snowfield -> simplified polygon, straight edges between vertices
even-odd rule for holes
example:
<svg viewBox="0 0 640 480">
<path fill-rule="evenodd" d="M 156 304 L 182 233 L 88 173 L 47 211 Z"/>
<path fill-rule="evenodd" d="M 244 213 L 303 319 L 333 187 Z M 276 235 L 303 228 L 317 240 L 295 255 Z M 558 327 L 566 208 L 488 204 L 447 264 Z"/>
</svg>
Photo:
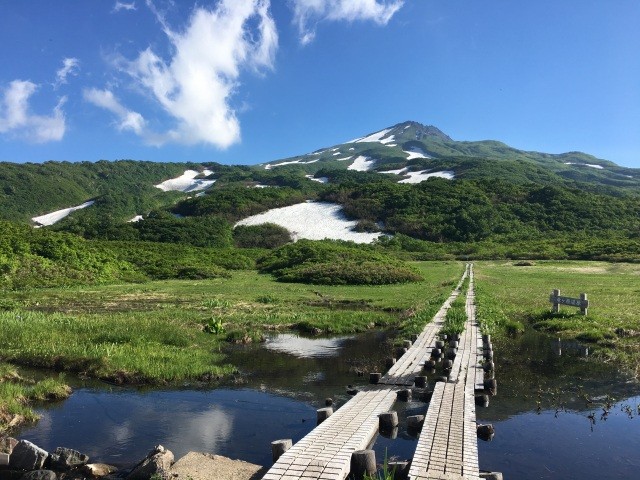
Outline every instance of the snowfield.
<svg viewBox="0 0 640 480">
<path fill-rule="evenodd" d="M 194 179 L 195 177 L 201 174 L 208 176 L 214 172 L 206 169 L 201 172 L 193 170 L 187 170 L 179 177 L 167 180 L 155 186 L 157 188 L 163 191 L 176 191 L 189 192 L 203 190 L 208 188 L 215 183 L 215 180 Z"/>
<path fill-rule="evenodd" d="M 375 142 L 379 142 L 384 144 L 389 143 L 394 141 L 395 139 L 394 135 L 391 135 L 390 137 L 383 139 L 393 128 L 388 128 L 372 134 L 368 136 L 355 139 L 351 140 L 345 143 L 354 143 Z"/>
<path fill-rule="evenodd" d="M 264 168 L 267 170 L 277 167 L 294 164 L 311 164 L 316 162 L 320 159 L 316 159 L 307 161 L 303 161 L 299 159 L 297 160 L 283 162 L 275 164 L 266 164 Z"/>
<path fill-rule="evenodd" d="M 34 217 L 33 216 L 31 220 L 37 224 L 36 227 L 37 228 L 44 226 L 49 226 L 54 224 L 76 211 L 90 206 L 94 204 L 94 201 L 89 201 L 77 206 L 68 208 L 52 212 L 41 216 Z"/>
<path fill-rule="evenodd" d="M 429 172 L 428 170 L 422 171 L 408 171 L 408 168 L 401 168 L 403 169 L 394 170 L 382 171 L 378 173 L 388 174 L 403 175 L 409 176 L 409 178 L 401 180 L 397 183 L 419 183 L 428 179 L 428 178 L 435 177 L 449 179 L 449 180 L 454 179 L 454 171 L 445 171 Z"/>
<path fill-rule="evenodd" d="M 335 239 L 351 241 L 358 243 L 371 243 L 382 234 L 380 233 L 354 232 L 353 228 L 358 222 L 350 221 L 345 218 L 340 205 L 322 202 L 306 202 L 286 207 L 274 209 L 244 219 L 234 225 L 258 225 L 266 223 L 273 223 L 281 226 L 289 230 L 294 240 L 305 239 L 315 240 L 330 239 Z"/>
<path fill-rule="evenodd" d="M 565 162 L 566 165 L 571 165 L 584 166 L 593 168 L 598 169 L 604 169 L 604 167 L 600 165 L 592 164 L 585 164 L 573 162 Z"/>
<path fill-rule="evenodd" d="M 131 219 L 126 222 L 130 223 L 133 223 L 144 220 L 142 215 L 137 215 Z"/>
<path fill-rule="evenodd" d="M 363 156 L 358 156 L 353 162 L 347 169 L 349 170 L 362 171 L 369 171 L 372 167 L 376 160 L 371 160 L 367 157 Z"/>
<path fill-rule="evenodd" d="M 429 178 L 434 177 L 442 178 L 450 180 L 454 178 L 454 171 L 446 171 L 430 172 L 426 170 L 425 171 L 411 172 L 404 173 L 409 176 L 409 178 L 401 180 L 397 183 L 404 183 L 413 184 L 423 182 Z"/>
<path fill-rule="evenodd" d="M 426 154 L 423 150 L 417 147 L 413 147 L 408 150 L 404 150 L 403 149 L 404 153 L 408 154 L 407 160 L 409 160 L 421 158 L 432 158 Z"/>
<path fill-rule="evenodd" d="M 329 181 L 328 177 L 319 177 L 317 178 L 312 175 L 305 175 L 305 177 L 313 181 L 315 181 L 321 183 L 328 183 Z"/>
</svg>

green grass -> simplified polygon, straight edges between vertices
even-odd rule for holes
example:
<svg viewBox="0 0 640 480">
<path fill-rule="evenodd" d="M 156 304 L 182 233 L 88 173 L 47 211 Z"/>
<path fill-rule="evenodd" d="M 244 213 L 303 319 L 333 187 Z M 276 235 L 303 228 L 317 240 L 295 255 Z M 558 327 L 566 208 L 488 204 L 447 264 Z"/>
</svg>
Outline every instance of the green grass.
<svg viewBox="0 0 640 480">
<path fill-rule="evenodd" d="M 463 332 L 467 318 L 466 309 L 466 296 L 469 285 L 469 277 L 467 277 L 461 286 L 459 295 L 457 297 L 452 303 L 447 311 L 443 325 L 441 330 L 441 334 L 449 336 L 454 335 L 459 335 Z"/>
<path fill-rule="evenodd" d="M 373 328 L 401 327 L 407 331 L 422 328 L 449 293 L 462 273 L 463 265 L 457 262 L 423 262 L 412 264 L 425 279 L 420 282 L 402 285 L 374 286 L 327 286 L 279 283 L 270 276 L 251 271 L 234 271 L 230 279 L 209 279 L 197 281 L 177 280 L 157 281 L 136 285 L 128 284 L 30 290 L 6 293 L 6 308 L 0 311 L 0 344 L 4 345 L 0 358 L 12 363 L 85 373 L 91 376 L 122 382 L 161 383 L 213 378 L 234 372 L 234 366 L 227 363 L 221 349 L 226 341 L 240 342 L 259 341 L 265 331 L 290 328 L 313 333 L 354 333 Z"/>
<path fill-rule="evenodd" d="M 479 262 L 475 263 L 476 281 L 477 315 L 485 333 L 516 333 L 529 326 L 563 338 L 573 338 L 591 344 L 597 355 L 605 360 L 622 362 L 638 375 L 640 371 L 640 318 L 638 311 L 640 288 L 640 265 L 616 263 L 555 261 L 536 261 L 530 266 L 517 266 L 512 262 Z M 559 314 L 552 314 L 549 296 L 553 289 L 560 289 L 561 295 L 577 298 L 580 293 L 587 293 L 590 305 L 587 316 L 580 315 L 577 308 L 562 306 Z"/>
<path fill-rule="evenodd" d="M 63 383 L 62 379 L 49 378 L 38 382 L 22 379 L 14 367 L 5 363 L 0 363 L 0 433 L 7 432 L 10 424 L 14 426 L 26 422 L 38 420 L 38 416 L 31 408 L 34 402 L 39 402 L 49 400 L 60 400 L 68 397 L 71 392 L 70 388 Z"/>
</svg>

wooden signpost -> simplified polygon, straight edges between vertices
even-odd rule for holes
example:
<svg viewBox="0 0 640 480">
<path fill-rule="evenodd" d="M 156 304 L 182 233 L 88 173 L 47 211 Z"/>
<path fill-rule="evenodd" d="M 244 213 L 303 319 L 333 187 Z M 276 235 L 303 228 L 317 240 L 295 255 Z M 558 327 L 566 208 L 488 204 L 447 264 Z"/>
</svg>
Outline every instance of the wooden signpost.
<svg viewBox="0 0 640 480">
<path fill-rule="evenodd" d="M 579 298 L 573 298 L 560 296 L 560 290 L 554 289 L 550 296 L 550 301 L 552 304 L 552 312 L 557 314 L 560 310 L 560 305 L 566 305 L 575 307 L 580 308 L 580 313 L 583 315 L 587 315 L 587 312 L 589 304 L 586 293 L 581 293 Z"/>
</svg>

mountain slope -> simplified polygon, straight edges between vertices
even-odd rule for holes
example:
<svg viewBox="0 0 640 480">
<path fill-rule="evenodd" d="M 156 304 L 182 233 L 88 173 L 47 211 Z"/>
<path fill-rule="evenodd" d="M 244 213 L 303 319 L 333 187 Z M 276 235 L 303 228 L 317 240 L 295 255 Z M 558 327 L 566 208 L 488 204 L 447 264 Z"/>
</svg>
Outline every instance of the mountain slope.
<svg viewBox="0 0 640 480">
<path fill-rule="evenodd" d="M 201 164 L 137 162 L 133 161 L 26 164 L 0 163 L 0 218 L 33 224 L 32 218 L 70 207 L 87 205 L 47 228 L 72 232 L 88 238 L 160 241 L 208 246 L 232 244 L 232 225 L 249 216 L 315 199 L 341 205 L 349 220 L 358 221 L 357 231 L 399 234 L 430 241 L 477 241 L 507 235 L 546 235 L 550 232 L 587 232 L 601 236 L 613 232 L 626 238 L 640 231 L 640 170 L 624 168 L 577 151 L 558 155 L 520 151 L 497 141 L 463 142 L 454 140 L 435 127 L 406 122 L 316 152 L 255 166 L 228 166 L 211 163 Z"/>
<path fill-rule="evenodd" d="M 427 170 L 432 171 L 450 170 L 454 172 L 455 177 L 472 179 L 495 178 L 503 161 L 510 181 L 561 182 L 572 185 L 583 184 L 584 188 L 605 190 L 612 194 L 618 191 L 638 194 L 640 190 L 640 170 L 623 167 L 581 152 L 570 152 L 559 154 L 551 154 L 518 150 L 498 141 L 455 141 L 435 127 L 422 125 L 410 120 L 356 139 L 304 155 L 264 164 L 263 168 L 272 169 L 287 166 L 295 166 L 303 169 L 311 175 L 325 169 L 347 169 L 355 163 L 366 164 L 366 170 L 381 172 L 407 169 L 411 171 Z"/>
</svg>

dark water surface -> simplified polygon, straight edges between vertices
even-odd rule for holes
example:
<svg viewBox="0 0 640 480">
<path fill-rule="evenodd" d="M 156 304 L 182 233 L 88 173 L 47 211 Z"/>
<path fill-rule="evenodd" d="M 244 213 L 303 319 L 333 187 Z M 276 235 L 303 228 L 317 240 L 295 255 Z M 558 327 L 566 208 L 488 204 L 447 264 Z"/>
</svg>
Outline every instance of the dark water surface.
<svg viewBox="0 0 640 480">
<path fill-rule="evenodd" d="M 192 450 L 210 452 L 265 465 L 271 465 L 270 441 L 282 438 L 298 440 L 315 426 L 317 408 L 323 407 L 325 398 L 330 396 L 340 405 L 347 401 L 346 385 L 366 385 L 367 372 L 381 369 L 390 348 L 386 332 L 328 339 L 308 339 L 289 334 L 272 337 L 266 344 L 233 348 L 229 353 L 229 362 L 239 366 L 241 373 L 232 383 L 213 389 L 190 386 L 168 390 L 145 390 L 111 386 L 98 382 L 69 379 L 75 391 L 67 401 L 41 408 L 42 419 L 34 426 L 24 428 L 17 434 L 47 449 L 63 446 L 76 448 L 90 455 L 92 460 L 126 466 L 138 461 L 153 446 L 160 443 L 172 450 L 177 458 Z M 571 478 L 590 479 L 617 478 L 640 478 L 640 384 L 616 372 L 615 368 L 590 359 L 581 345 L 559 342 L 534 332 L 513 341 L 494 343 L 497 367 L 498 393 L 487 408 L 477 407 L 478 422 L 493 423 L 497 436 L 490 442 L 479 441 L 480 468 L 501 472 L 509 479 Z M 386 456 L 406 459 L 412 456 L 418 439 L 406 432 L 406 415 L 425 414 L 428 404 L 415 400 L 408 403 L 395 403 L 402 423 L 395 439 L 379 437 L 374 446 L 380 461 Z"/>
</svg>

